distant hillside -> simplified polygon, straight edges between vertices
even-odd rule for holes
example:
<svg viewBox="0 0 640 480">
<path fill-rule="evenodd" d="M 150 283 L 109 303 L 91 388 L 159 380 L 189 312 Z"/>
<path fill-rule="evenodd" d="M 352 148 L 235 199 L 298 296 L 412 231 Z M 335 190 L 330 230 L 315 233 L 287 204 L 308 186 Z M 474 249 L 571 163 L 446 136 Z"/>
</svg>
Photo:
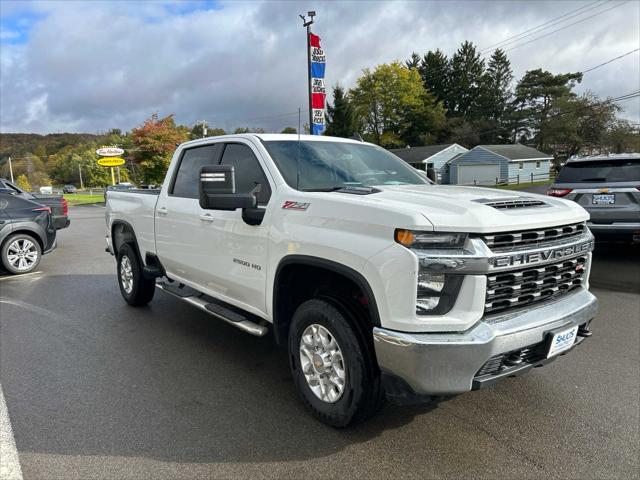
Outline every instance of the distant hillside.
<svg viewBox="0 0 640 480">
<path fill-rule="evenodd" d="M 18 157 L 26 153 L 33 153 L 39 156 L 54 154 L 67 145 L 75 145 L 99 140 L 105 136 L 99 135 L 83 133 L 67 133 L 40 135 L 36 134 L 10 133 L 0 133 L 0 160 L 9 156 Z"/>
</svg>

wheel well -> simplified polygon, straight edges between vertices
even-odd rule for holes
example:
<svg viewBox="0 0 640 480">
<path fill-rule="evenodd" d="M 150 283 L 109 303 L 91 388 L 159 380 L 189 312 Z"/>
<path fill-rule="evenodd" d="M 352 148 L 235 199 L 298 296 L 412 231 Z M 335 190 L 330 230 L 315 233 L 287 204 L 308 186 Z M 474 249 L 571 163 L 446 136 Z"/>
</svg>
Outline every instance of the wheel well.
<svg viewBox="0 0 640 480">
<path fill-rule="evenodd" d="M 112 234 L 111 236 L 113 244 L 114 255 L 117 257 L 118 251 L 123 244 L 128 243 L 132 243 L 134 246 L 139 258 L 140 258 L 140 251 L 139 253 L 136 237 L 132 227 L 128 224 L 123 222 L 116 222 L 112 227 Z"/>
<path fill-rule="evenodd" d="M 291 320 L 299 305 L 312 298 L 323 298 L 331 302 L 345 313 L 354 324 L 354 328 L 366 338 L 371 338 L 371 332 L 374 326 L 379 325 L 379 319 L 374 297 L 368 284 L 361 275 L 347 267 L 330 262 L 308 260 L 308 262 L 289 262 L 279 267 L 276 276 L 274 287 L 274 331 L 276 342 L 280 345 L 286 344 Z"/>
<path fill-rule="evenodd" d="M 6 238 L 8 238 L 16 234 L 25 234 L 30 236 L 34 238 L 38 243 L 43 253 L 45 248 L 44 243 L 40 235 L 33 231 L 24 229 L 19 229 L 15 231 L 11 231 L 7 236 L 2 242 L 3 245 L 6 240 Z"/>
</svg>

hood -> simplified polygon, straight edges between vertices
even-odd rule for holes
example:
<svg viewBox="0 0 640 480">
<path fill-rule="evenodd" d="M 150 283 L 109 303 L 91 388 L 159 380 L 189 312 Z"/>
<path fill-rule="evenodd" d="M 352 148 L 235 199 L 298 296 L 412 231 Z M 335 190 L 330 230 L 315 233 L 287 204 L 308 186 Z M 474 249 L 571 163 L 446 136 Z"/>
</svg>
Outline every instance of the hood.
<svg viewBox="0 0 640 480">
<path fill-rule="evenodd" d="M 584 209 L 574 202 L 553 197 L 524 192 L 486 188 L 442 185 L 399 185 L 375 187 L 381 191 L 374 194 L 357 197 L 375 203 L 380 203 L 389 208 L 396 208 L 403 211 L 412 210 L 424 216 L 433 226 L 436 231 L 456 231 L 474 233 L 480 233 L 532 229 L 580 222 L 588 219 L 589 215 Z M 539 205 L 513 207 L 513 205 L 522 201 L 543 202 Z M 496 202 L 505 202 L 512 208 L 496 208 Z"/>
</svg>

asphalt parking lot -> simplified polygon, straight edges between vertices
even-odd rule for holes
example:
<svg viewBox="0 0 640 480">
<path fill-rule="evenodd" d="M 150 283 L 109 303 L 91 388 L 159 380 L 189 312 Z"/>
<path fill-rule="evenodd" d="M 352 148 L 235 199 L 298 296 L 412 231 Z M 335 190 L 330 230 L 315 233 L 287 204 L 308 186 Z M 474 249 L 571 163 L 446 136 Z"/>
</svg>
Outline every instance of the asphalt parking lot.
<svg viewBox="0 0 640 480">
<path fill-rule="evenodd" d="M 460 396 L 433 408 L 387 406 L 373 421 L 340 431 L 314 421 L 297 400 L 284 351 L 275 347 L 271 337 L 253 338 L 158 291 L 150 307 L 136 310 L 125 305 L 117 287 L 114 260 L 104 252 L 104 208 L 95 206 L 71 208 L 72 227 L 59 233 L 59 249 L 44 258 L 37 273 L 22 277 L 0 276 L 0 381 L 8 410 L 24 479 L 192 478 L 637 478 L 639 469 L 640 265 L 640 248 L 597 245 L 591 288 L 600 300 L 599 315 L 593 325 L 594 336 L 566 356 L 523 377 L 509 379 L 489 389 Z"/>
</svg>

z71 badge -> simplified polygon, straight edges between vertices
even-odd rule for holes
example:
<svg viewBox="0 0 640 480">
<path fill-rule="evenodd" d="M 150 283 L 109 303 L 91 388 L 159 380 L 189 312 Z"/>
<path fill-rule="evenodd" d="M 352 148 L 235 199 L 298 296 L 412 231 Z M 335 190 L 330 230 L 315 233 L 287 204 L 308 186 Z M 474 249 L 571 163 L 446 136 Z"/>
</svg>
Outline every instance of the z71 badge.
<svg viewBox="0 0 640 480">
<path fill-rule="evenodd" d="M 282 207 L 282 209 L 296 210 L 301 211 L 306 211 L 310 205 L 310 203 L 306 202 L 285 201 Z"/>
</svg>

